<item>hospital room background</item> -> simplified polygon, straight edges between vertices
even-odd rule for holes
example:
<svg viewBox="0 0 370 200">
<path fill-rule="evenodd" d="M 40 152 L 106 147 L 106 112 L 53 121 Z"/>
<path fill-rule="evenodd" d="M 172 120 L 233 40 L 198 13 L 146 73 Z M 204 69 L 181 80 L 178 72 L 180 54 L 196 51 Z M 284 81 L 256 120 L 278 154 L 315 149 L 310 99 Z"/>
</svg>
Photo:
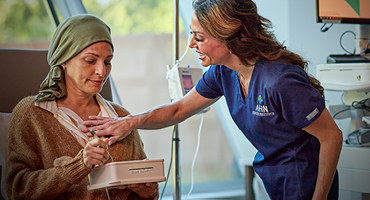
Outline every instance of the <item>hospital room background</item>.
<svg viewBox="0 0 370 200">
<path fill-rule="evenodd" d="M 167 65 L 173 66 L 173 0 L 140 0 L 136 1 L 122 0 L 82 0 L 87 12 L 96 15 L 102 19 L 111 27 L 115 49 L 111 77 L 118 96 L 113 99 L 122 105 L 132 113 L 139 113 L 158 105 L 167 103 L 171 101 L 166 77 Z M 199 199 L 204 198 L 244 198 L 245 192 L 245 165 L 250 165 L 256 151 L 252 146 L 242 135 L 232 122 L 222 98 L 218 103 L 212 106 L 209 111 L 203 114 L 203 123 L 201 127 L 201 114 L 194 116 L 178 125 L 181 144 L 181 193 L 186 196 L 193 182 L 194 188 L 190 197 Z M 299 54 L 309 61 L 309 72 L 316 77 L 316 65 L 325 64 L 328 54 L 344 54 L 339 41 L 342 34 L 346 31 L 359 32 L 359 25 L 349 24 L 335 24 L 325 32 L 320 31 L 323 23 L 316 23 L 316 0 L 255 0 L 260 14 L 272 21 L 273 30 L 279 42 L 283 42 L 291 50 Z M 47 49 L 55 27 L 52 22 L 42 0 L 1 0 L 0 8 L 0 48 L 37 49 Z M 139 130 L 140 134 L 144 143 L 145 150 L 149 159 L 163 158 L 166 176 L 170 168 L 172 139 L 172 127 L 159 130 Z M 180 18 L 179 51 L 181 56 L 186 50 L 189 32 L 189 27 L 192 11 L 191 0 L 179 0 Z M 199 68 L 200 66 L 193 51 L 189 49 L 181 62 L 179 66 Z M 341 104 L 342 91 L 325 91 L 326 102 L 327 106 Z M 347 49 L 353 50 L 357 42 L 352 34 L 345 34 L 342 39 L 342 45 Z M 361 199 L 361 194 L 355 191 L 340 191 L 340 199 Z M 350 119 L 341 119 L 336 121 L 346 137 L 350 131 Z M 171 199 L 173 179 L 171 171 L 164 195 Z M 263 199 L 263 191 L 256 189 L 256 198 Z M 198 142 L 200 147 L 193 166 L 193 161 Z M 17 34 L 17 31 L 30 31 L 30 34 Z M 362 195 L 362 199 L 370 199 L 368 195 Z M 38 26 L 45 26 L 37 28 L 35 21 L 39 21 Z M 42 30 L 37 33 L 31 29 L 38 29 Z M 160 183 L 160 187 L 164 188 L 164 183 Z M 33 27 L 25 24 L 34 23 Z M 16 24 L 21 24 L 23 28 Z"/>
</svg>

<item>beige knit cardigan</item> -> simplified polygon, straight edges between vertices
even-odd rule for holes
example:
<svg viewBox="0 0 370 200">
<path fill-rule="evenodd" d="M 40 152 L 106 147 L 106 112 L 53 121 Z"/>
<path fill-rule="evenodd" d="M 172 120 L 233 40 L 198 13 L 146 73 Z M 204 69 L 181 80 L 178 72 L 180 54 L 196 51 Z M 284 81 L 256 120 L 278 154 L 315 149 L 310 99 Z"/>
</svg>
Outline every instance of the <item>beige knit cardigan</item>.
<svg viewBox="0 0 370 200">
<path fill-rule="evenodd" d="M 77 199 L 107 199 L 107 195 L 105 190 L 98 190 L 88 191 L 88 175 L 92 169 L 86 168 L 82 160 L 82 154 L 83 148 L 66 128 L 58 122 L 51 112 L 35 106 L 32 101 L 35 97 L 31 96 L 25 98 L 19 102 L 13 111 L 8 131 L 8 144 L 6 150 L 6 188 L 9 199 L 66 199 L 70 200 Z M 143 144 L 136 129 L 131 134 L 124 139 L 110 146 L 108 150 L 115 161 L 121 161 L 143 159 L 147 158 L 143 148 Z M 109 189 L 110 199 L 140 199 L 138 194 L 126 188 L 122 190 L 114 189 Z M 128 111 L 118 105 L 111 103 L 120 117 L 128 115 Z"/>
</svg>

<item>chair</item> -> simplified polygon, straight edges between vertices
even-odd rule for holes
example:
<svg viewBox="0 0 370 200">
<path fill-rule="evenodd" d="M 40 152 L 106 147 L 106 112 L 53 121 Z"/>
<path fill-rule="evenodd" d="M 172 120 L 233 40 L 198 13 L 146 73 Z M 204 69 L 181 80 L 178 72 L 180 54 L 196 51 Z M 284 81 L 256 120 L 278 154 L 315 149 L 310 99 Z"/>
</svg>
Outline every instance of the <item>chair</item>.
<svg viewBox="0 0 370 200">
<path fill-rule="evenodd" d="M 14 49 L 0 49 L 0 105 L 0 181 L 1 179 L 0 185 L 1 191 L 0 200 L 7 199 L 4 183 L 5 175 L 4 171 L 5 165 L 5 150 L 7 138 L 7 130 L 11 113 L 16 104 L 24 97 L 37 94 L 41 83 L 45 78 L 49 71 L 50 67 L 47 62 L 47 50 L 36 50 Z M 105 84 L 101 94 L 107 100 L 112 101 L 112 93 L 110 81 L 108 80 Z"/>
</svg>

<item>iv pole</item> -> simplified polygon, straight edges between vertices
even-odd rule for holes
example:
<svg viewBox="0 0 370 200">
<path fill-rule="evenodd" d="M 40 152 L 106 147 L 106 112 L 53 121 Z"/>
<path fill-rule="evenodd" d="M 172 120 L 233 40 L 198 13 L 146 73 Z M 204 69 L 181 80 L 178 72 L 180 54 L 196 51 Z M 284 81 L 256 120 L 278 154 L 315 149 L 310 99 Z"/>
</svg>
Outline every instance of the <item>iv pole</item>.
<svg viewBox="0 0 370 200">
<path fill-rule="evenodd" d="M 181 173 L 180 166 L 180 141 L 179 137 L 178 124 L 174 124 L 174 130 L 175 132 L 172 139 L 173 147 L 173 171 L 173 196 L 174 200 L 180 200 L 181 198 L 181 180 L 180 171 Z M 174 67 L 179 58 L 179 0 L 173 0 L 173 26 L 174 24 L 173 31 L 173 59 Z"/>
</svg>

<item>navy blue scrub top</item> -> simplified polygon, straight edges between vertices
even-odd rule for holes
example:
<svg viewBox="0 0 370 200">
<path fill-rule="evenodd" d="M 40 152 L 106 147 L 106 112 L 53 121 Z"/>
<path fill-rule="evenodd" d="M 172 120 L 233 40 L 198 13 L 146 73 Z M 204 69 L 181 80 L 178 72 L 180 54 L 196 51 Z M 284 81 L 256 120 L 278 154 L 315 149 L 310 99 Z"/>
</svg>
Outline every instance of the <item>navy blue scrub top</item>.
<svg viewBox="0 0 370 200">
<path fill-rule="evenodd" d="M 258 61 L 255 65 L 248 89 L 248 95 L 244 100 L 239 82 L 237 72 L 221 65 L 212 65 L 197 84 L 196 89 L 199 94 L 207 98 L 216 98 L 224 94 L 229 111 L 235 123 L 258 151 L 254 160 L 254 168 L 261 178 L 271 199 L 311 199 L 316 184 L 320 144 L 317 138 L 309 134 L 302 129 L 317 119 L 325 108 L 325 102 L 323 97 L 311 84 L 306 72 L 301 67 L 282 61 Z M 333 186 L 338 187 L 335 180 Z"/>
</svg>

